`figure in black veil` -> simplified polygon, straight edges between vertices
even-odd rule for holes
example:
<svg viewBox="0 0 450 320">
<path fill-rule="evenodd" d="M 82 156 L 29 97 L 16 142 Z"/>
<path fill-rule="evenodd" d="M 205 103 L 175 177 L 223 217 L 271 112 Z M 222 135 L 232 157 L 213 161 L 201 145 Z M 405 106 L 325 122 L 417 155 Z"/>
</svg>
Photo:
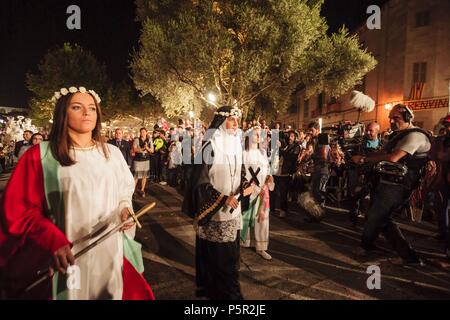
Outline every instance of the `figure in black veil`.
<svg viewBox="0 0 450 320">
<path fill-rule="evenodd" d="M 242 113 L 239 109 L 224 105 L 215 112 L 215 116 L 205 136 L 202 150 L 197 153 L 191 178 L 187 185 L 183 205 L 184 213 L 194 218 L 194 227 L 196 231 L 196 274 L 197 296 L 205 296 L 210 299 L 219 300 L 239 300 L 243 298 L 240 290 L 239 277 L 239 233 L 242 225 L 241 216 L 241 207 L 244 201 L 252 192 L 253 187 L 246 184 L 243 175 L 242 148 L 241 139 L 238 133 L 239 119 Z"/>
</svg>

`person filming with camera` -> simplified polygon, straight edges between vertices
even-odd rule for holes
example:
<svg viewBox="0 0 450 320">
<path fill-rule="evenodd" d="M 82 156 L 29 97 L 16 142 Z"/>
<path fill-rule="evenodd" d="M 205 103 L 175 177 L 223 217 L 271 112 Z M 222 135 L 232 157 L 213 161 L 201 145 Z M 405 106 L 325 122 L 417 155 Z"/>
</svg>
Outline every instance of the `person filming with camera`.
<svg viewBox="0 0 450 320">
<path fill-rule="evenodd" d="M 356 155 L 351 158 L 354 163 L 377 163 L 376 168 L 381 168 L 379 181 L 372 191 L 372 203 L 367 213 L 368 218 L 362 236 L 361 246 L 354 252 L 359 256 L 364 256 L 376 248 L 375 242 L 381 232 L 401 257 L 404 264 L 423 264 L 416 252 L 405 238 L 399 228 L 392 220 L 393 211 L 402 207 L 410 197 L 413 190 L 417 187 L 420 180 L 420 174 L 428 159 L 428 153 L 431 147 L 430 135 L 425 131 L 412 125 L 414 114 L 406 105 L 398 104 L 393 107 L 389 114 L 390 126 L 393 132 L 390 137 L 382 152 L 365 155 Z M 403 169 L 403 175 L 396 177 L 392 174 L 384 174 L 391 168 Z M 382 169 L 383 165 L 387 167 Z"/>
<path fill-rule="evenodd" d="M 315 223 L 320 222 L 324 215 L 324 210 L 319 207 L 325 202 L 325 198 L 326 186 L 330 175 L 329 160 L 330 148 L 327 135 L 321 135 L 321 129 L 318 122 L 313 121 L 308 126 L 309 135 L 311 136 L 311 140 L 314 149 L 312 157 L 314 164 L 311 180 L 310 193 L 313 199 L 308 199 L 304 196 L 309 193 L 305 193 L 300 197 L 300 201 L 306 210 L 308 215 L 305 218 L 305 222 Z M 312 210 L 309 208 L 311 204 L 317 210 Z"/>
<path fill-rule="evenodd" d="M 353 163 L 350 163 L 347 168 L 348 186 L 348 191 L 352 201 L 352 207 L 350 208 L 349 217 L 353 225 L 353 226 L 357 226 L 358 218 L 362 201 L 370 192 L 372 181 L 372 175 L 366 172 L 365 168 Z M 372 154 L 379 151 L 382 146 L 379 138 L 380 126 L 377 122 L 371 122 L 366 128 L 364 136 L 361 145 L 357 150 L 357 154 L 367 156 L 368 154 Z"/>
</svg>

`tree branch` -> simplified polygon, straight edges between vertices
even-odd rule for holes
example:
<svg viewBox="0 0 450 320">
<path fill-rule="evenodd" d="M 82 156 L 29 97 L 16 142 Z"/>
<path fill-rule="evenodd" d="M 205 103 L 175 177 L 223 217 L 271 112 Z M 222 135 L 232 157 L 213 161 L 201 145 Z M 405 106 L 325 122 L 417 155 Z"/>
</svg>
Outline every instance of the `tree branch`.
<svg viewBox="0 0 450 320">
<path fill-rule="evenodd" d="M 197 91 L 201 98 L 204 99 L 204 97 L 203 93 L 197 86 L 194 82 L 194 81 L 182 75 L 173 64 L 169 61 L 167 61 L 168 64 L 171 69 L 173 69 L 174 72 L 178 79 L 182 82 L 192 87 L 193 87 L 194 90 Z"/>
<path fill-rule="evenodd" d="M 270 86 L 274 85 L 276 81 L 274 80 L 266 86 L 264 87 L 252 96 L 251 97 L 247 99 L 242 102 L 240 102 L 242 106 L 252 101 L 253 100 L 263 92 L 263 91 L 267 90 Z M 245 98 L 244 96 L 243 100 Z"/>
</svg>

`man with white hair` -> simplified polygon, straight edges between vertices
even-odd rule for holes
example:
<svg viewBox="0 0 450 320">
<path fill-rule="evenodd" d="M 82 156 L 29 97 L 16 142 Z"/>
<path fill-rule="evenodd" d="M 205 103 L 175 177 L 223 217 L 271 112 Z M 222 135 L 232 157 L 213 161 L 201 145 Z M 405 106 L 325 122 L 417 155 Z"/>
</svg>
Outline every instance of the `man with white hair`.
<svg viewBox="0 0 450 320">
<path fill-rule="evenodd" d="M 357 167 L 350 165 L 347 171 L 348 179 L 348 187 L 353 203 L 352 207 L 350 208 L 349 217 L 354 227 L 357 225 L 361 202 L 370 192 L 370 180 L 366 176 L 361 180 L 363 175 Z M 380 125 L 376 122 L 372 122 L 366 127 L 366 131 L 362 145 L 360 148 L 360 153 L 366 155 L 375 152 L 380 149 L 381 143 L 379 139 Z"/>
<path fill-rule="evenodd" d="M 364 147 L 366 149 L 377 149 L 380 145 L 380 141 L 378 137 L 380 130 L 380 125 L 376 122 L 372 122 L 367 126 L 366 133 L 366 137 Z"/>
</svg>

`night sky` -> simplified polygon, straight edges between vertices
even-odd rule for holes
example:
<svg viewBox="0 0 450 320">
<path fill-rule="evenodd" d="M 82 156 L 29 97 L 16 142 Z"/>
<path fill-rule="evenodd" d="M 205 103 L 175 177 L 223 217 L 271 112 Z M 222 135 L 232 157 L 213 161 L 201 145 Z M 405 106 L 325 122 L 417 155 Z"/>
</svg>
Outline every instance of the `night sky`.
<svg viewBox="0 0 450 320">
<path fill-rule="evenodd" d="M 76 43 L 91 51 L 101 63 L 106 64 L 109 77 L 116 83 L 128 79 L 128 64 L 132 50 L 137 47 L 139 35 L 139 23 L 135 21 L 135 9 L 134 0 L 0 0 L 0 106 L 23 107 L 27 106 L 30 94 L 25 85 L 25 74 L 30 71 L 36 71 L 37 65 L 47 51 L 61 45 L 65 42 Z M 386 0 L 326 0 L 322 11 L 329 24 L 331 31 L 335 31 L 343 24 L 352 29 L 367 19 L 366 8 L 372 4 L 383 4 Z M 69 16 L 66 12 L 67 7 L 73 4 L 80 6 L 81 12 L 82 29 L 70 31 L 66 27 L 66 21 Z"/>
</svg>

